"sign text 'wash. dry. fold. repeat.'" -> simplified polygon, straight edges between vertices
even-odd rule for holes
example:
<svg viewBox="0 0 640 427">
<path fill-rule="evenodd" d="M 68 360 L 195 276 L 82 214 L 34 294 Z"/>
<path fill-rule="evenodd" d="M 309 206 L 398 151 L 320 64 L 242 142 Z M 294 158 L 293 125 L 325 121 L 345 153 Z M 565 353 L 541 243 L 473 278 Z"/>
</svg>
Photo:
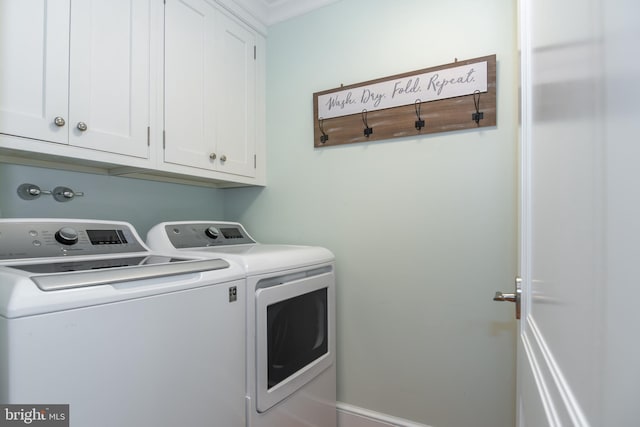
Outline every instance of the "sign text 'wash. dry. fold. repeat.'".
<svg viewBox="0 0 640 427">
<path fill-rule="evenodd" d="M 470 95 L 477 91 L 482 92 L 487 92 L 487 61 L 460 66 L 421 74 L 417 74 L 393 80 L 361 86 L 318 96 L 318 118 L 327 119 L 360 113 L 364 110 L 372 111 L 413 104 L 417 102 L 425 102 Z"/>
</svg>

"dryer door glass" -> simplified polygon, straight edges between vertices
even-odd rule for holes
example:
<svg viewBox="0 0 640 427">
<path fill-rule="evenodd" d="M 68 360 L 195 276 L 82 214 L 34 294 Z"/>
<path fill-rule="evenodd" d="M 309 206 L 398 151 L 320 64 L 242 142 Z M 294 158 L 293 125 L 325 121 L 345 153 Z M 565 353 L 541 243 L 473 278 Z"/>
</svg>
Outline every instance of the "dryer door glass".
<svg viewBox="0 0 640 427">
<path fill-rule="evenodd" d="M 267 340 L 268 388 L 270 389 L 328 352 L 328 323 L 327 288 L 322 288 L 314 291 L 272 304 L 267 307 Z"/>
<path fill-rule="evenodd" d="M 256 291 L 255 333 L 256 381 L 256 407 L 259 412 L 264 412 L 286 398 L 317 377 L 334 363 L 335 329 L 335 279 L 333 271 L 322 269 L 261 280 Z"/>
</svg>

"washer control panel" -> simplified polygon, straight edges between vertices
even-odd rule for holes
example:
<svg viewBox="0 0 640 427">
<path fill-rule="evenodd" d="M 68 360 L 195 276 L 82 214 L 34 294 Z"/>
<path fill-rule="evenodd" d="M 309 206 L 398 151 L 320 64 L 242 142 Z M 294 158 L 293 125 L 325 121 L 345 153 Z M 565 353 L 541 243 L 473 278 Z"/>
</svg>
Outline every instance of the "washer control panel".
<svg viewBox="0 0 640 427">
<path fill-rule="evenodd" d="M 255 242 L 248 234 L 241 224 L 235 223 L 227 223 L 206 222 L 202 223 L 176 223 L 165 225 L 165 232 L 169 240 L 174 247 L 179 249 L 190 248 L 198 248 L 216 246 L 225 246 L 243 244 L 250 244 Z"/>
<path fill-rule="evenodd" d="M 76 255 L 93 255 L 126 253 L 147 251 L 140 241 L 131 225 L 123 222 L 103 222 L 51 220 L 44 221 L 30 220 L 0 220 L 0 260 L 11 259 L 53 257 Z"/>
</svg>

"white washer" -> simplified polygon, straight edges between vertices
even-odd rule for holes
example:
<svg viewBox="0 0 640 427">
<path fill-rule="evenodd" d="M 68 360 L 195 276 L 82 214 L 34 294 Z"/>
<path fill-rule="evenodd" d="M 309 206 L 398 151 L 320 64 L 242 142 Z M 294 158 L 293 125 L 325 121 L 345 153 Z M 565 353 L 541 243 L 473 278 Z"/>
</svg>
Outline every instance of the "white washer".
<svg viewBox="0 0 640 427">
<path fill-rule="evenodd" d="M 70 404 L 70 426 L 112 427 L 241 426 L 246 424 L 245 399 L 245 273 L 239 265 L 216 258 L 168 255 L 150 251 L 130 224 L 122 222 L 46 219 L 0 219 L 0 402 L 25 405 Z"/>
<path fill-rule="evenodd" d="M 320 247 L 258 244 L 252 239 L 241 224 L 231 222 L 185 221 L 161 223 L 153 227 L 147 235 L 147 244 L 156 250 L 175 251 L 183 255 L 203 254 L 235 261 L 244 266 L 247 276 L 247 425 L 251 427 L 336 427 L 335 308 L 335 289 L 334 256 L 329 250 Z"/>
</svg>

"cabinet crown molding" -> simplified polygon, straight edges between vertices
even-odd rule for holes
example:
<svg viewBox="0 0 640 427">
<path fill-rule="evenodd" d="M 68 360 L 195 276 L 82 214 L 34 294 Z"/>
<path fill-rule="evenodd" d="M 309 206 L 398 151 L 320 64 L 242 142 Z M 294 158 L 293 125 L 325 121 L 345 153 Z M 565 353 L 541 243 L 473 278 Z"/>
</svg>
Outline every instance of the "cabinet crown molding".
<svg viewBox="0 0 640 427">
<path fill-rule="evenodd" d="M 266 27 L 299 16 L 337 1 L 338 0 L 215 0 L 228 7 L 233 7 L 232 3 L 242 8 L 254 18 Z"/>
</svg>

